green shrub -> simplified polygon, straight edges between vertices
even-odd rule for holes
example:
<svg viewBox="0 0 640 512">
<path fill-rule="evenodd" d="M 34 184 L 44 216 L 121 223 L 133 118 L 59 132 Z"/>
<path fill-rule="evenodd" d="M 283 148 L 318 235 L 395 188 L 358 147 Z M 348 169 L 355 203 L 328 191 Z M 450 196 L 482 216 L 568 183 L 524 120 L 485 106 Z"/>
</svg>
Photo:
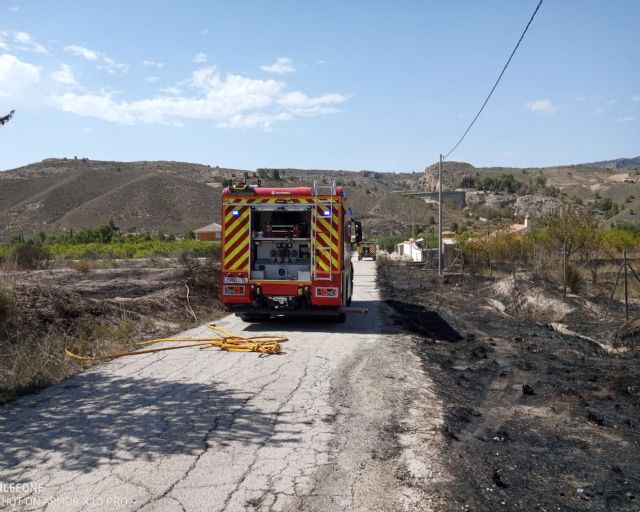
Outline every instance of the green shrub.
<svg viewBox="0 0 640 512">
<path fill-rule="evenodd" d="M 14 266 L 17 270 L 32 270 L 40 268 L 46 265 L 51 256 L 48 250 L 42 246 L 29 242 L 25 242 L 13 246 L 8 259 Z"/>
<path fill-rule="evenodd" d="M 378 246 L 383 250 L 389 253 L 395 252 L 397 244 L 402 242 L 408 239 L 410 235 L 388 235 L 386 236 L 382 236 L 377 239 Z"/>
</svg>

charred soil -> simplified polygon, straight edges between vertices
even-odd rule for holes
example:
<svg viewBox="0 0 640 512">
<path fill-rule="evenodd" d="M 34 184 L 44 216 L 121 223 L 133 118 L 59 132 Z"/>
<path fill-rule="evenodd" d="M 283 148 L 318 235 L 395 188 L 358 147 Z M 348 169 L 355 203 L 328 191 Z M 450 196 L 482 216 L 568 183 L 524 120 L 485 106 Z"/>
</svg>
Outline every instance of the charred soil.
<svg viewBox="0 0 640 512">
<path fill-rule="evenodd" d="M 585 313 L 583 331 L 573 328 L 574 336 L 560 333 L 550 325 L 527 316 L 503 312 L 490 305 L 495 296 L 492 284 L 467 278 L 444 281 L 427 272 L 397 264 L 378 267 L 378 280 L 383 294 L 394 311 L 393 322 L 414 334 L 416 349 L 446 408 L 445 421 L 441 433 L 448 445 L 444 462 L 453 478 L 446 484 L 447 504 L 441 510 L 640 511 L 640 358 L 609 350 L 604 334 L 613 332 L 617 324 L 611 320 L 599 329 L 596 338 L 590 327 L 595 319 Z"/>
</svg>

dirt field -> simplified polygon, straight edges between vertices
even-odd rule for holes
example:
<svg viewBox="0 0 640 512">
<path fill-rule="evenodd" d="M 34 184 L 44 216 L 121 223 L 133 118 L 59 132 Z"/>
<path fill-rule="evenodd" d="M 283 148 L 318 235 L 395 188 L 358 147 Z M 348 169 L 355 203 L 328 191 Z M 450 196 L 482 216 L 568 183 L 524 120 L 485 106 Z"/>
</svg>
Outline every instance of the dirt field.
<svg viewBox="0 0 640 512">
<path fill-rule="evenodd" d="M 608 342 L 620 319 L 598 320 L 602 304 L 581 308 L 576 298 L 567 301 L 572 307 L 558 314 L 558 293 L 551 289 L 542 299 L 540 290 L 523 286 L 509 297 L 499 294 L 509 281 L 491 282 L 452 278 L 440 281 L 432 274 L 398 264 L 379 267 L 378 280 L 387 302 L 395 311 L 394 322 L 414 333 L 415 349 L 422 358 L 425 370 L 436 385 L 438 396 L 446 406 L 445 423 L 440 434 L 448 441 L 445 464 L 454 478 L 446 485 L 448 497 L 442 510 L 640 511 L 640 358 L 609 351 Z M 558 315 L 567 323 L 553 328 L 548 322 L 558 321 Z M 523 303 L 543 304 L 546 308 L 521 307 Z M 575 335 L 558 333 L 557 328 L 574 331 Z"/>
</svg>

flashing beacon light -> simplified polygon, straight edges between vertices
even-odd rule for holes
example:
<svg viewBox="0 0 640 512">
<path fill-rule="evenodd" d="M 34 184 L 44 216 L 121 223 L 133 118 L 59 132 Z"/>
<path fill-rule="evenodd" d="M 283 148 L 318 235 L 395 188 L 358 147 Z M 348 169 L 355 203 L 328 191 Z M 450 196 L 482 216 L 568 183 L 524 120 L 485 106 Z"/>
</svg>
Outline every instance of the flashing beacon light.
<svg viewBox="0 0 640 512">
<path fill-rule="evenodd" d="M 233 216 L 236 217 L 240 215 L 240 211 L 238 210 L 233 210 L 232 213 Z"/>
<path fill-rule="evenodd" d="M 324 210 L 323 212 L 323 216 L 326 217 L 330 217 L 331 215 L 331 211 L 329 210 Z"/>
</svg>

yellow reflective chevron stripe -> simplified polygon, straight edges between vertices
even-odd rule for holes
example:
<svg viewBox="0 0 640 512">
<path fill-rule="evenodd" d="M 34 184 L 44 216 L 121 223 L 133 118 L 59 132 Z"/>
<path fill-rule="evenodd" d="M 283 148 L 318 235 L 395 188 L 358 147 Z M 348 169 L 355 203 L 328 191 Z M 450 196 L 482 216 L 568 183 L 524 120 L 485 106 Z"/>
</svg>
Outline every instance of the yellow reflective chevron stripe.
<svg viewBox="0 0 640 512">
<path fill-rule="evenodd" d="M 331 259 L 332 265 L 335 268 L 339 268 L 339 264 L 337 256 L 338 252 L 337 245 L 330 240 L 324 233 L 318 233 L 318 237 L 321 239 L 323 247 L 327 247 L 330 249 L 325 249 Z"/>
</svg>

